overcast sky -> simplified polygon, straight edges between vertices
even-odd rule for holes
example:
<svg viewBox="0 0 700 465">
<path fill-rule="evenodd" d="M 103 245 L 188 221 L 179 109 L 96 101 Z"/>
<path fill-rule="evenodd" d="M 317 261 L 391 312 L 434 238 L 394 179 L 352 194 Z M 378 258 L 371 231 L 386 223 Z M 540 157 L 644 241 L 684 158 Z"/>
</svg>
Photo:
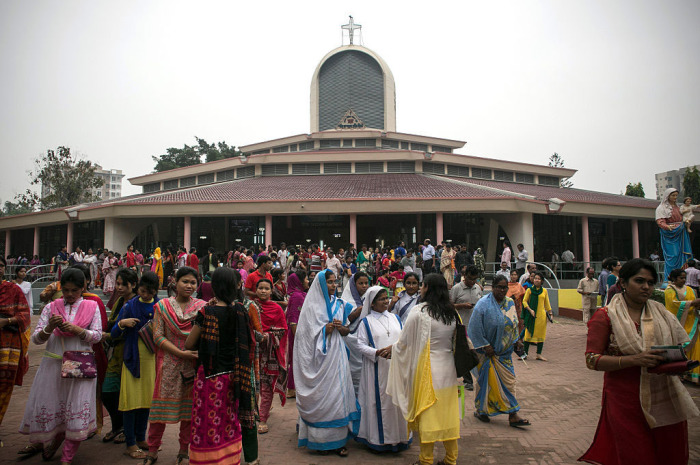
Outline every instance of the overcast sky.
<svg viewBox="0 0 700 465">
<path fill-rule="evenodd" d="M 351 13 L 362 28 L 363 44 L 378 53 L 390 66 L 396 82 L 398 131 L 468 141 L 459 153 L 545 165 L 553 152 L 559 152 L 568 167 L 579 170 L 572 180 L 575 187 L 620 193 L 628 182 L 642 181 L 647 197 L 655 197 L 654 174 L 700 162 L 700 1 L 589 0 L 412 2 L 364 1 L 345 2 L 117 1 L 0 1 L 0 133 L 3 181 L 0 188 L 2 202 L 29 187 L 28 174 L 37 155 L 63 144 L 107 168 L 122 169 L 128 178 L 153 171 L 152 156 L 164 153 L 166 148 L 194 144 L 194 136 L 239 146 L 310 131 L 309 96 L 312 73 L 323 55 L 341 44 L 341 27 Z M 124 180 L 125 195 L 141 191 Z"/>
</svg>

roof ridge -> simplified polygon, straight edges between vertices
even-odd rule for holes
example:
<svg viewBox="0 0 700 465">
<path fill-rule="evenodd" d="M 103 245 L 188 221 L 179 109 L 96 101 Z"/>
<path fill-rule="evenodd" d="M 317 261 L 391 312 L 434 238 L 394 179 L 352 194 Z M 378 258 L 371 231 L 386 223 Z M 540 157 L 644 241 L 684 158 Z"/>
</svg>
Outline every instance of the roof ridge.
<svg viewBox="0 0 700 465">
<path fill-rule="evenodd" d="M 515 192 L 509 190 L 501 189 L 489 186 L 473 183 L 468 179 L 460 180 L 449 177 L 440 176 L 427 173 L 423 173 L 423 175 L 436 179 L 440 179 L 457 184 L 466 184 L 472 186 L 476 188 L 508 195 L 534 200 L 539 200 L 536 196 Z"/>
</svg>

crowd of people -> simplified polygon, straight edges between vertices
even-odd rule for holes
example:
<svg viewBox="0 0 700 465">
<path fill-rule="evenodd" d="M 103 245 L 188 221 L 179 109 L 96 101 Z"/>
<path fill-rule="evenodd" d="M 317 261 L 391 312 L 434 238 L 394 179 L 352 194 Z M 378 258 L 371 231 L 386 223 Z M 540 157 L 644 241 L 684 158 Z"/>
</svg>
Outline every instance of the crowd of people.
<svg viewBox="0 0 700 465">
<path fill-rule="evenodd" d="M 71 463 L 82 441 L 99 434 L 105 443 L 123 444 L 125 454 L 145 465 L 156 463 L 166 424 L 179 425 L 177 464 L 260 462 L 257 436 L 268 433 L 274 395 L 284 404 L 293 397 L 298 411 L 298 446 L 326 454 L 348 455 L 347 441 L 353 439 L 375 451 L 401 452 L 419 441 L 419 464 L 433 464 L 434 442 L 443 442 L 445 455 L 438 463 L 457 464 L 460 423 L 467 391 L 474 391 L 473 416 L 486 424 L 503 414 L 512 428 L 530 428 L 516 396 L 516 360 L 526 360 L 531 344 L 536 347 L 536 360 L 546 362 L 543 351 L 552 309 L 543 274 L 531 262 L 522 244 L 496 275 L 486 287 L 482 250 L 447 244 L 434 247 L 428 239 L 412 250 L 401 243 L 390 249 L 322 249 L 314 244 L 307 250 L 273 246 L 241 247 L 222 255 L 211 249 L 199 257 L 195 250 L 156 248 L 147 259 L 131 246 L 123 255 L 103 250 L 101 268 L 96 255 L 78 250 L 56 262 L 57 281 L 46 286 L 40 297 L 46 304 L 33 329 L 22 280 L 1 282 L 0 423 L 10 401 L 14 385 L 21 385 L 28 366 L 27 349 L 30 342 L 46 347 L 29 394 L 20 430 L 29 440 L 21 455 L 41 454 L 47 461 L 61 449 L 61 463 Z M 636 258 L 623 264 L 612 256 L 598 278 L 592 268 L 579 283 L 588 328 L 587 367 L 605 372 L 603 407 L 594 443 L 582 459 L 594 463 L 654 463 L 661 453 L 673 458 L 662 463 L 687 463 L 688 452 L 687 419 L 699 413 L 678 377 L 649 375 L 648 370 L 664 360 L 653 346 L 682 344 L 690 359 L 700 359 L 696 262 L 671 272 L 663 306 L 651 298 L 659 277 L 650 262 Z M 479 361 L 471 372 L 458 379 L 453 345 L 458 327 L 465 331 Z M 624 445 L 629 430 L 645 445 L 631 452 Z M 98 284 L 110 298 L 106 306 L 91 290 Z M 700 383 L 699 370 L 682 374 L 689 382 Z M 111 427 L 104 431 L 103 407 L 109 414 Z"/>
</svg>

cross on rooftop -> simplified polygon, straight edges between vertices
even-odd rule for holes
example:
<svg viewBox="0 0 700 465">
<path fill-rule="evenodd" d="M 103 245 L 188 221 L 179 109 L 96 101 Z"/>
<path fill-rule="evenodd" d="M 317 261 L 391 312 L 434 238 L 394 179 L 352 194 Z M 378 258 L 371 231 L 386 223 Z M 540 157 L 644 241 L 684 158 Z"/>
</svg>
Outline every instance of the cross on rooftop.
<svg viewBox="0 0 700 465">
<path fill-rule="evenodd" d="M 349 16 L 349 23 L 340 27 L 343 29 L 348 30 L 349 34 L 349 44 L 353 46 L 354 33 L 355 29 L 359 30 L 363 27 L 362 26 L 354 23 L 354 20 L 352 16 Z"/>
</svg>

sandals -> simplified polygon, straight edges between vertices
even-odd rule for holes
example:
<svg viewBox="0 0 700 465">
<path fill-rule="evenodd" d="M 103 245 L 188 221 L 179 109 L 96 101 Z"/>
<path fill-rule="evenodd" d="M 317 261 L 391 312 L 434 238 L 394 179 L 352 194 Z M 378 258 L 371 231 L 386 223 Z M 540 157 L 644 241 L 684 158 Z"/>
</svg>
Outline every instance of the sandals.
<svg viewBox="0 0 700 465">
<path fill-rule="evenodd" d="M 258 426 L 257 430 L 258 434 L 265 434 L 269 432 L 269 428 L 267 424 L 261 422 Z"/>
<path fill-rule="evenodd" d="M 126 442 L 126 440 L 125 436 L 123 432 L 120 432 L 116 437 L 113 442 L 115 443 L 113 444 L 122 444 Z M 139 447 L 143 449 L 143 447 L 139 446 Z"/>
<path fill-rule="evenodd" d="M 38 443 L 34 444 L 30 444 L 21 449 L 16 453 L 19 455 L 26 456 L 27 458 L 35 455 L 43 451 L 43 443 Z"/>
<path fill-rule="evenodd" d="M 531 424 L 529 420 L 525 419 L 520 419 L 518 420 L 513 422 L 509 422 L 510 427 L 519 428 L 531 426 Z"/>
<path fill-rule="evenodd" d="M 128 451 L 128 450 L 124 452 L 124 455 L 136 460 L 139 460 L 144 459 L 147 457 L 147 453 L 145 452 L 140 448 L 137 449 L 132 451 Z"/>
<path fill-rule="evenodd" d="M 155 457 L 148 455 L 143 459 L 142 465 L 152 465 L 156 463 L 158 459 L 157 455 L 156 457 Z"/>
<path fill-rule="evenodd" d="M 114 441 L 121 433 L 122 435 L 121 431 L 111 431 L 105 435 L 102 440 L 102 441 L 106 443 Z"/>
<path fill-rule="evenodd" d="M 480 414 L 476 412 L 474 412 L 474 417 L 481 421 L 481 422 L 488 423 L 490 422 L 490 418 L 485 414 Z"/>
<path fill-rule="evenodd" d="M 538 354 L 536 357 L 536 360 L 543 361 L 548 361 L 547 359 Z"/>
<path fill-rule="evenodd" d="M 338 456 L 342 457 L 346 457 L 350 454 L 349 453 L 348 449 L 345 447 L 341 447 L 341 448 L 333 450 L 322 450 L 316 451 L 321 455 L 326 456 L 332 452 L 336 453 Z"/>
<path fill-rule="evenodd" d="M 183 461 L 187 460 L 187 464 L 189 464 L 189 456 L 186 454 L 178 454 L 176 460 L 175 465 L 182 465 L 183 463 Z"/>
</svg>

